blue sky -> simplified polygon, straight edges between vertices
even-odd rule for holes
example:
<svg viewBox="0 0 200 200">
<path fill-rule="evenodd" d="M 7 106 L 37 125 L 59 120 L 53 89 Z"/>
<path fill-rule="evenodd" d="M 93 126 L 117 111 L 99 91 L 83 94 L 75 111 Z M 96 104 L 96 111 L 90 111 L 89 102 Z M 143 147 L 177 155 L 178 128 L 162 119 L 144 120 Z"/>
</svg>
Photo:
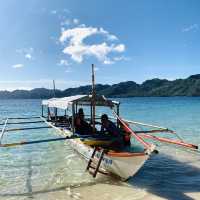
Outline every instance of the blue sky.
<svg viewBox="0 0 200 200">
<path fill-rule="evenodd" d="M 56 1 L 52 0 L 7 0 L 1 2 L 0 11 L 0 67 L 1 71 L 0 76 L 0 90 L 29 89 L 37 87 L 41 87 L 52 88 L 52 79 L 55 79 L 57 88 L 64 89 L 69 87 L 73 87 L 90 83 L 91 67 L 91 63 L 94 63 L 96 67 L 96 78 L 98 83 L 108 83 L 110 84 L 130 80 L 140 83 L 147 79 L 156 78 L 166 78 L 172 80 L 178 78 L 184 78 L 192 74 L 200 73 L 200 1 L 196 0 L 125 0 L 121 1 L 111 0 L 60 0 Z"/>
</svg>

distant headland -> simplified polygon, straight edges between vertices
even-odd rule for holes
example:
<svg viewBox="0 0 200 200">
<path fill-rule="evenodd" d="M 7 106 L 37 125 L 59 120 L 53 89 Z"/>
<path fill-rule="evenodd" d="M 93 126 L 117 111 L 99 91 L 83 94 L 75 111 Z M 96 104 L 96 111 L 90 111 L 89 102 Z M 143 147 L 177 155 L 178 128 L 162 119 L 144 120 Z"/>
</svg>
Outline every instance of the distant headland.
<svg viewBox="0 0 200 200">
<path fill-rule="evenodd" d="M 196 74 L 189 77 L 185 79 L 178 79 L 171 81 L 164 79 L 159 79 L 157 78 L 145 81 L 141 84 L 137 84 L 136 82 L 132 81 L 121 82 L 117 84 L 110 85 L 96 84 L 96 90 L 98 94 L 102 94 L 108 97 L 160 97 L 183 96 L 200 96 L 200 74 Z M 43 99 L 50 98 L 54 96 L 54 91 L 49 89 L 41 88 L 37 88 L 29 91 L 27 90 L 16 90 L 11 92 L 9 91 L 0 91 L 0 99 Z M 74 95 L 79 94 L 87 94 L 91 92 L 91 85 L 85 85 L 87 86 L 82 86 L 74 88 L 69 88 L 65 90 L 55 90 L 56 97 L 61 97 Z"/>
</svg>

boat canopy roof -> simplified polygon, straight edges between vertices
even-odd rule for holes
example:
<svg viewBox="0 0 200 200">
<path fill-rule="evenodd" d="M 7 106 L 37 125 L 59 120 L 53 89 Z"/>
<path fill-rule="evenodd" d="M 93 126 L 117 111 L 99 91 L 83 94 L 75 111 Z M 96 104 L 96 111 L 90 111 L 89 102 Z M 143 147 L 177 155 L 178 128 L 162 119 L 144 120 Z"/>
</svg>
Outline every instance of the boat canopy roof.
<svg viewBox="0 0 200 200">
<path fill-rule="evenodd" d="M 72 96 L 60 98 L 52 98 L 47 100 L 43 100 L 41 104 L 50 107 L 52 107 L 62 109 L 66 109 L 74 103 L 78 105 L 82 105 L 82 106 L 86 105 L 87 106 L 91 105 L 92 97 L 92 95 L 74 95 L 76 96 Z M 110 100 L 106 98 L 102 95 L 97 95 L 95 98 L 95 105 L 98 106 L 105 106 L 112 107 L 120 104 L 119 102 Z"/>
</svg>

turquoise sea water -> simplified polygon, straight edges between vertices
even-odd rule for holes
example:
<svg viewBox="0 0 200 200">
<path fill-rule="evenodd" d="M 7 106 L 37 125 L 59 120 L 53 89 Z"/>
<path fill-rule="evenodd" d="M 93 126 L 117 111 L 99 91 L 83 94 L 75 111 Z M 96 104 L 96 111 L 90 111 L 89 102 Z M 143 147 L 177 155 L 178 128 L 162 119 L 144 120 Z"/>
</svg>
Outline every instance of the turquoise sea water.
<svg viewBox="0 0 200 200">
<path fill-rule="evenodd" d="M 113 178 L 100 176 L 96 179 L 91 178 L 85 171 L 86 163 L 70 149 L 66 142 L 58 142 L 24 146 L 13 148 L 0 148 L 0 199 L 45 199 L 143 199 L 193 199 L 200 199 L 200 154 L 191 153 L 180 149 L 176 149 L 171 146 L 158 144 L 158 149 L 160 153 L 147 161 L 142 169 L 132 178 L 125 184 Z M 130 98 L 118 99 L 121 103 L 121 115 L 125 118 L 132 120 L 164 126 L 177 131 L 178 134 L 188 142 L 200 144 L 200 98 L 193 98 L 176 97 L 172 98 Z M 19 116 L 37 116 L 41 114 L 41 100 L 0 100 L 0 118 Z M 6 133 L 3 139 L 3 143 L 27 140 L 52 138 L 59 135 L 52 129 L 36 130 Z M 8 125 L 7 128 L 21 127 L 22 125 Z M 44 126 L 44 124 L 33 124 L 30 126 Z M 23 128 L 31 125 L 23 125 Z M 92 198 L 89 194 L 93 194 Z"/>
</svg>

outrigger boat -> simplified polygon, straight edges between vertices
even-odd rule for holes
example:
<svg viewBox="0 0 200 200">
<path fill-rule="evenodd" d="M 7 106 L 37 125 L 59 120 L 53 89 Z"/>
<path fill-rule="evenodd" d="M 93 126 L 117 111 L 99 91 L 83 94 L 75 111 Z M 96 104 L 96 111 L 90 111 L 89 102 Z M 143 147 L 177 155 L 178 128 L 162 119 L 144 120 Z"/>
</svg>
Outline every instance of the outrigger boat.
<svg viewBox="0 0 200 200">
<path fill-rule="evenodd" d="M 78 107 L 84 107 L 88 106 L 91 107 L 92 101 L 92 95 L 78 95 L 74 96 L 55 99 L 43 100 L 42 105 L 47 107 L 48 113 L 47 119 L 41 118 L 49 125 L 56 129 L 61 135 L 66 136 L 74 139 L 67 140 L 68 144 L 80 155 L 85 159 L 88 163 L 87 169 L 94 168 L 92 174 L 95 178 L 97 172 L 104 173 L 108 173 L 116 175 L 120 177 L 121 179 L 126 180 L 135 174 L 153 154 L 158 153 L 154 144 L 145 141 L 144 138 L 152 139 L 158 141 L 167 143 L 174 144 L 187 148 L 196 150 L 198 147 L 192 144 L 185 143 L 181 140 L 174 140 L 153 135 L 151 134 L 165 132 L 173 134 L 177 134 L 175 132 L 163 127 L 160 127 L 133 121 L 123 119 L 119 117 L 119 107 L 120 103 L 118 102 L 107 99 L 103 96 L 96 96 L 95 103 L 96 107 L 101 106 L 110 108 L 115 116 L 109 119 L 115 120 L 115 123 L 119 125 L 119 122 L 126 129 L 122 130 L 124 134 L 128 133 L 130 135 L 134 138 L 141 144 L 142 148 L 139 149 L 133 146 L 120 151 L 109 150 L 109 146 L 111 141 L 107 139 L 91 133 L 82 136 L 75 133 L 75 129 L 71 125 L 69 120 L 71 116 L 66 115 L 62 116 L 58 116 L 56 115 L 50 116 L 50 111 L 52 107 L 56 114 L 57 113 L 57 109 L 61 109 L 65 110 L 70 109 L 72 112 L 72 122 L 77 113 Z M 130 124 L 138 125 L 148 127 L 155 128 L 147 131 L 134 131 L 130 128 Z M 95 124 L 100 119 L 99 116 L 95 116 Z M 88 121 L 92 123 L 91 118 L 88 118 Z M 102 151 L 106 149 L 107 147 L 108 149 L 106 151 Z"/>
<path fill-rule="evenodd" d="M 96 160 L 95 166 L 100 160 L 101 156 L 104 149 L 107 148 L 107 151 L 104 151 L 103 155 L 98 171 L 107 173 L 108 172 L 117 175 L 123 179 L 127 179 L 132 176 L 142 167 L 144 163 L 151 155 L 155 149 L 155 145 L 147 143 L 141 138 L 132 132 L 135 138 L 137 138 L 145 148 L 137 152 L 124 150 L 122 151 L 117 151 L 109 150 L 109 145 L 112 141 L 107 138 L 97 134 L 89 133 L 86 135 L 77 135 L 74 128 L 70 121 L 74 122 L 74 117 L 76 116 L 76 112 L 78 107 L 83 107 L 87 106 L 91 107 L 92 95 L 76 95 L 76 96 L 54 99 L 44 100 L 42 103 L 43 106 L 47 106 L 48 112 L 49 113 L 47 119 L 41 118 L 49 125 L 58 130 L 60 134 L 69 138 L 75 136 L 74 138 L 67 141 L 71 147 L 83 157 L 87 161 L 91 164 L 93 164 L 90 162 Z M 96 107 L 101 106 L 108 107 L 119 112 L 119 102 L 114 101 L 106 99 L 104 96 L 96 96 L 95 101 Z M 72 110 L 72 116 L 55 116 L 57 115 L 50 116 L 50 111 L 53 107 L 57 114 L 57 109 Z M 95 118 L 95 123 L 100 119 L 98 115 Z M 116 122 L 117 124 L 120 120 L 124 124 L 120 118 Z M 118 115 L 114 110 L 113 112 L 118 116 Z M 88 119 L 89 123 L 91 120 L 89 117 Z M 97 149 L 93 147 L 100 147 Z M 93 154 L 94 150 L 95 152 L 94 156 Z M 90 165 L 88 165 L 89 170 Z"/>
<path fill-rule="evenodd" d="M 38 117 L 40 121 L 45 123 L 49 126 L 43 127 L 39 127 L 16 129 L 6 129 L 8 122 L 8 117 L 5 121 L 0 135 L 0 147 L 10 147 L 20 145 L 32 144 L 46 142 L 50 142 L 64 140 L 83 158 L 88 162 L 86 170 L 87 169 L 95 178 L 98 172 L 104 174 L 113 174 L 119 176 L 122 180 L 126 180 L 137 172 L 152 155 L 158 152 L 153 142 L 149 142 L 149 140 L 158 141 L 164 143 L 172 144 L 196 151 L 198 146 L 184 142 L 175 132 L 167 128 L 124 119 L 119 116 L 120 110 L 120 103 L 116 101 L 105 98 L 104 96 L 96 95 L 95 91 L 94 76 L 94 66 L 92 66 L 93 71 L 92 82 L 92 95 L 78 95 L 61 98 L 53 98 L 42 101 L 42 115 Z M 123 135 L 128 136 L 135 139 L 141 148 L 137 148 L 138 145 L 125 146 L 123 149 L 113 149 L 109 147 L 112 143 L 112 139 L 98 133 L 100 116 L 95 114 L 98 107 L 102 108 L 102 107 L 111 109 L 113 116 L 108 118 L 113 121 L 120 130 Z M 30 129 L 34 129 L 37 128 L 54 128 L 62 137 L 43 140 L 27 141 L 5 144 L 2 143 L 2 139 L 5 132 Z M 79 108 L 83 108 L 89 112 L 86 119 L 92 126 L 92 131 L 85 135 L 76 134 L 75 123 L 75 119 Z M 176 140 L 169 138 L 154 136 L 158 133 L 168 133 L 178 137 L 178 139 Z M 143 127 L 148 127 L 148 130 L 133 129 L 131 125 Z M 48 114 L 44 117 L 45 107 Z M 61 115 L 61 110 L 63 114 Z"/>
</svg>

